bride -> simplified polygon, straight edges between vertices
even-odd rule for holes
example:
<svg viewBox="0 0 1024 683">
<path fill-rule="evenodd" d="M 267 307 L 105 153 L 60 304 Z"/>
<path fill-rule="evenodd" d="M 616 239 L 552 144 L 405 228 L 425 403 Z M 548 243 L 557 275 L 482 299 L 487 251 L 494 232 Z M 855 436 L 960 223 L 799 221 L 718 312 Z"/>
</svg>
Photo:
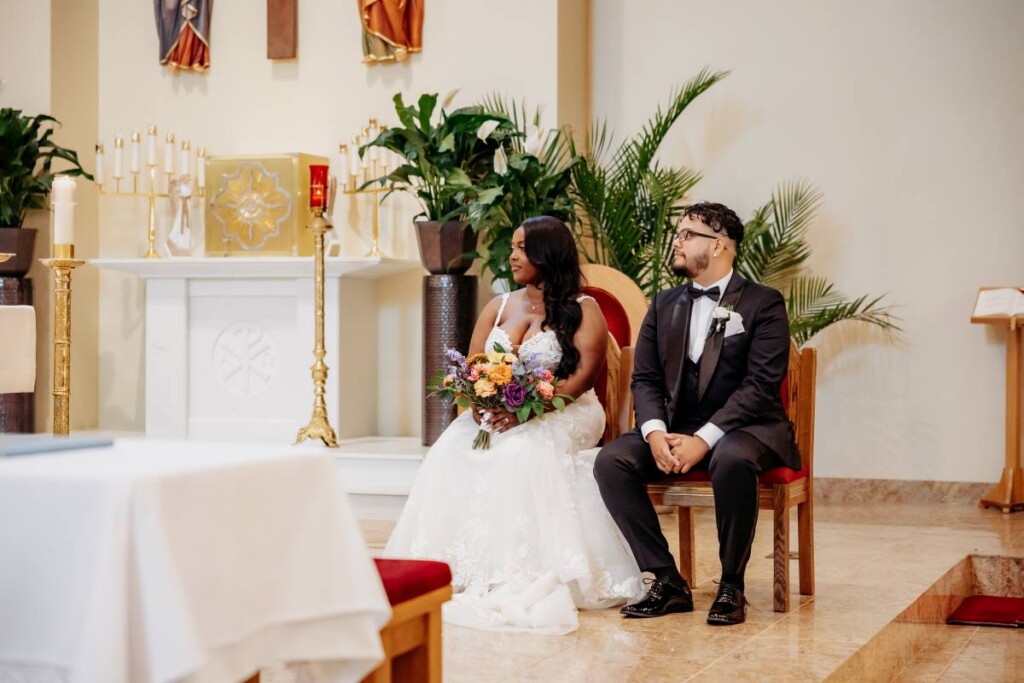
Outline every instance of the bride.
<svg viewBox="0 0 1024 683">
<path fill-rule="evenodd" d="M 602 501 L 592 474 L 594 450 L 604 428 L 604 412 L 592 388 L 602 368 L 608 333 L 602 313 L 593 298 L 580 296 L 581 278 L 577 250 L 568 227 L 558 219 L 546 216 L 528 219 L 514 232 L 510 262 L 514 280 L 525 288 L 493 299 L 483 310 L 475 326 L 469 353 L 493 350 L 496 344 L 542 362 L 561 380 L 557 391 L 576 397 L 562 413 L 550 412 L 521 424 L 514 413 L 466 411 L 451 424 L 426 455 L 406 505 L 385 549 L 385 556 L 437 559 L 451 565 L 456 596 L 443 610 L 447 622 L 482 629 L 564 634 L 578 629 L 578 608 L 607 608 L 637 598 L 641 590 L 640 570 Z M 475 450 L 470 447 L 482 421 L 494 431 L 489 450 Z"/>
</svg>

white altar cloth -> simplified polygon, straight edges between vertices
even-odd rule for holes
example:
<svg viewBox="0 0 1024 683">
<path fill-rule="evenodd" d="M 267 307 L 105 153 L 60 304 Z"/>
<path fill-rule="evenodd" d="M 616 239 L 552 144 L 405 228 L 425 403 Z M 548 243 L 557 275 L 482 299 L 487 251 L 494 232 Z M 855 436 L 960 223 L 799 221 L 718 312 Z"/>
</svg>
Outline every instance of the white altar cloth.
<svg viewBox="0 0 1024 683">
<path fill-rule="evenodd" d="M 311 661 L 325 680 L 357 681 L 383 659 L 379 631 L 390 616 L 390 607 L 331 457 L 314 448 L 118 439 L 112 447 L 0 460 L 0 680 L 106 683 L 174 681 L 232 683 L 275 661 Z"/>
</svg>

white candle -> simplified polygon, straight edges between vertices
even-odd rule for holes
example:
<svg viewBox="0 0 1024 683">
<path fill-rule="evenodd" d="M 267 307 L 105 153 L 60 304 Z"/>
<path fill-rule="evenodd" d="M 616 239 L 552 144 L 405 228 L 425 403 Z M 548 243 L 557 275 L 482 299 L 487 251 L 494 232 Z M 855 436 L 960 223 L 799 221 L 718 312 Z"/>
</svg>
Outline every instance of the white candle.
<svg viewBox="0 0 1024 683">
<path fill-rule="evenodd" d="M 131 141 L 131 172 L 136 175 L 140 169 L 141 147 L 141 137 L 139 131 L 133 131 Z"/>
<path fill-rule="evenodd" d="M 54 225 L 53 244 L 73 244 L 74 216 L 74 198 L 76 183 L 70 176 L 56 176 L 53 182 L 51 194 L 51 198 L 54 214 Z"/>
<path fill-rule="evenodd" d="M 147 145 L 147 166 L 157 166 L 157 128 L 153 125 L 148 126 Z"/>
<path fill-rule="evenodd" d="M 205 147 L 200 146 L 197 153 L 197 185 L 200 189 L 205 187 L 205 168 L 206 154 Z"/>
<path fill-rule="evenodd" d="M 348 190 L 349 177 L 348 170 L 350 167 L 348 145 L 342 143 L 339 147 L 339 160 L 337 166 L 341 171 L 342 177 L 341 182 L 342 190 L 347 192 Z"/>
<path fill-rule="evenodd" d="M 101 144 L 96 144 L 96 161 L 94 179 L 97 185 L 103 185 L 104 181 L 104 146 Z"/>
<path fill-rule="evenodd" d="M 183 175 L 190 175 L 190 162 L 191 154 L 190 141 L 184 140 L 181 144 L 181 164 L 180 173 Z"/>
<path fill-rule="evenodd" d="M 114 160 L 113 175 L 115 179 L 119 179 L 123 177 L 123 148 L 124 142 L 122 136 L 117 136 L 115 140 L 115 147 Z"/>
<path fill-rule="evenodd" d="M 351 152 L 349 156 L 349 172 L 351 176 L 358 176 L 361 171 L 359 153 L 359 136 L 353 136 L 351 143 Z"/>
<path fill-rule="evenodd" d="M 168 174 L 174 174 L 174 147 L 175 137 L 173 133 L 168 133 L 166 136 L 164 164 L 164 172 Z"/>
</svg>

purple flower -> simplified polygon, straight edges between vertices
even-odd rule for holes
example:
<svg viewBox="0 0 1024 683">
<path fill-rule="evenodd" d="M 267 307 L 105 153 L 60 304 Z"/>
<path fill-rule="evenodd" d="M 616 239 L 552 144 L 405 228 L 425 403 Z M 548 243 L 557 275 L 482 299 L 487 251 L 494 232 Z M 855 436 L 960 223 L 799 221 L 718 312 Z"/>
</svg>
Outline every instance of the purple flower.
<svg viewBox="0 0 1024 683">
<path fill-rule="evenodd" d="M 444 352 L 447 359 L 450 363 L 460 365 L 464 364 L 466 361 L 466 357 L 457 350 L 449 347 Z"/>
<path fill-rule="evenodd" d="M 515 410 L 521 407 L 525 401 L 527 392 L 525 388 L 515 383 L 510 383 L 504 388 L 503 393 L 504 401 L 507 407 L 511 410 Z"/>
</svg>

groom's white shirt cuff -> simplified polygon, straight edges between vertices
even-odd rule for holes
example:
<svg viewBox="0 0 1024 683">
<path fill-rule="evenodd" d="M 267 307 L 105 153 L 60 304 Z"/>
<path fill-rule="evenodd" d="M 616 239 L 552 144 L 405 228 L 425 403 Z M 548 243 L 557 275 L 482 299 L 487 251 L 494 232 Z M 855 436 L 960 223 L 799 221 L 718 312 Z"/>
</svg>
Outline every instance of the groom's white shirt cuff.
<svg viewBox="0 0 1024 683">
<path fill-rule="evenodd" d="M 667 427 L 664 421 L 657 419 L 651 419 L 641 425 L 641 432 L 645 441 L 647 441 L 649 434 L 655 431 L 662 431 L 667 433 Z"/>
<path fill-rule="evenodd" d="M 709 422 L 695 432 L 694 436 L 701 438 L 708 444 L 709 448 L 713 448 L 724 435 L 723 431 L 715 425 Z M 659 431 L 668 432 L 666 424 L 661 419 L 651 419 L 641 425 L 641 433 L 646 442 L 650 434 L 655 431 Z"/>
</svg>

